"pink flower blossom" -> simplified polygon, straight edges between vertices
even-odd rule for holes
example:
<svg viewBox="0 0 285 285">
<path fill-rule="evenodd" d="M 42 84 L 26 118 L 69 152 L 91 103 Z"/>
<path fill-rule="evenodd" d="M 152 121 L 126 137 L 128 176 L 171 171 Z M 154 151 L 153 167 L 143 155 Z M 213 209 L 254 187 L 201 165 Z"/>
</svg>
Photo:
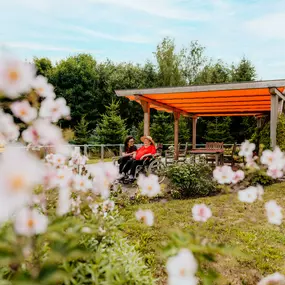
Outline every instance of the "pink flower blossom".
<svg viewBox="0 0 285 285">
<path fill-rule="evenodd" d="M 204 204 L 195 204 L 192 209 L 192 212 L 193 218 L 195 221 L 206 222 L 212 215 L 211 209 L 209 208 Z"/>
</svg>

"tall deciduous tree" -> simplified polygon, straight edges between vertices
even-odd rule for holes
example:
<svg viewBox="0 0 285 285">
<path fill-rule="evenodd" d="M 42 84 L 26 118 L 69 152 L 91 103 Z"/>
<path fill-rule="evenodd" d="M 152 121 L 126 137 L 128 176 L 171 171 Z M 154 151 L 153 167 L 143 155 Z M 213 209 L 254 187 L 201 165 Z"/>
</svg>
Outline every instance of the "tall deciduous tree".
<svg viewBox="0 0 285 285">
<path fill-rule="evenodd" d="M 162 42 L 158 45 L 155 53 L 154 53 L 157 61 L 158 71 L 158 86 L 172 86 L 185 85 L 186 81 L 183 78 L 181 70 L 180 71 L 181 57 L 175 51 L 175 44 L 173 39 L 168 38 L 164 38 Z"/>
<path fill-rule="evenodd" d="M 123 143 L 124 140 L 127 135 L 126 126 L 124 121 L 119 114 L 119 106 L 118 102 L 112 101 L 110 105 L 108 106 L 107 107 L 106 113 L 102 115 L 102 119 L 100 123 L 98 125 L 96 129 L 96 131 L 97 141 L 102 144 L 119 144 Z"/>
<path fill-rule="evenodd" d="M 51 72 L 53 67 L 51 60 L 47 58 L 41 58 L 35 57 L 34 56 L 33 61 L 36 67 L 37 71 L 37 75 L 42 75 L 48 78 L 49 78 Z"/>
<path fill-rule="evenodd" d="M 99 108 L 100 104 L 99 88 L 98 84 L 99 82 L 99 78 L 96 69 L 96 62 L 91 55 L 85 54 L 78 54 L 80 55 L 73 56 L 59 62 L 53 70 L 51 77 L 51 81 L 56 88 L 57 95 L 64 97 L 69 105 L 71 106 L 71 114 L 72 120 L 68 122 L 73 128 L 79 123 L 83 114 L 87 114 L 86 119 L 89 123 L 90 130 L 91 129 L 96 127 L 96 122 L 100 117 L 101 110 Z"/>
</svg>

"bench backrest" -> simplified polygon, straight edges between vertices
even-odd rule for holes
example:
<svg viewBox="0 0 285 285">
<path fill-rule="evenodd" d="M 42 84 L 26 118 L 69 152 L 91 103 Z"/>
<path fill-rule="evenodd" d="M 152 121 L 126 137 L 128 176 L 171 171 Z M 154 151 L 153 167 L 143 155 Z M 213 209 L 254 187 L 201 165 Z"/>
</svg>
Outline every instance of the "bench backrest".
<svg viewBox="0 0 285 285">
<path fill-rule="evenodd" d="M 222 142 L 206 142 L 206 149 L 223 149 L 224 147 L 224 143 Z"/>
</svg>

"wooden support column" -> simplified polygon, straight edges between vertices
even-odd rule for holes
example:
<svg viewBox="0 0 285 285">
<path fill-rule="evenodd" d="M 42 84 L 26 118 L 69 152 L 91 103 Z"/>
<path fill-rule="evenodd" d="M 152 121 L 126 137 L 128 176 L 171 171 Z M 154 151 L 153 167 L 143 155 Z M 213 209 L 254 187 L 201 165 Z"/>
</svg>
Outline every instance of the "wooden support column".
<svg viewBox="0 0 285 285">
<path fill-rule="evenodd" d="M 175 112 L 173 113 L 174 117 L 174 154 L 175 152 L 174 159 L 177 160 L 178 160 L 179 156 L 179 122 L 180 114 L 179 112 Z"/>
<path fill-rule="evenodd" d="M 141 105 L 143 109 L 144 113 L 144 136 L 149 136 L 150 134 L 150 105 L 149 103 L 145 101 L 141 101 Z"/>
<path fill-rule="evenodd" d="M 274 94 L 272 94 L 271 97 L 271 105 L 270 122 L 270 131 L 271 147 L 274 148 L 276 147 L 276 132 L 277 128 L 278 110 L 278 96 Z"/>
<path fill-rule="evenodd" d="M 195 149 L 196 147 L 196 131 L 197 121 L 197 117 L 192 117 L 192 149 Z"/>
</svg>

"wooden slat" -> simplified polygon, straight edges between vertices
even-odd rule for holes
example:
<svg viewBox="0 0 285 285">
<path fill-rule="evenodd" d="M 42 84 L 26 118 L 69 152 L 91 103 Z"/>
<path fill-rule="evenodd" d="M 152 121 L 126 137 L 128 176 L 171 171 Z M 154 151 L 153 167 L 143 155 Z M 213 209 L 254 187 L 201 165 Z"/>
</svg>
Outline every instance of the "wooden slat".
<svg viewBox="0 0 285 285">
<path fill-rule="evenodd" d="M 259 102 L 253 105 L 248 102 L 232 102 L 218 103 L 215 102 L 211 103 L 203 103 L 187 104 L 189 103 L 181 104 L 169 104 L 170 106 L 183 109 L 186 108 L 212 107 L 228 107 L 228 106 L 232 107 L 249 106 L 249 107 L 253 106 L 258 107 L 260 106 L 265 107 L 269 107 L 270 109 L 270 103 L 266 102 Z"/>
<path fill-rule="evenodd" d="M 178 99 L 160 100 L 156 100 L 158 101 L 165 104 L 171 104 L 175 103 L 182 104 L 186 102 L 190 104 L 194 103 L 207 102 L 233 102 L 253 102 L 251 103 L 260 102 L 269 102 L 269 104 L 271 99 L 270 95 L 266 95 L 268 96 L 259 96 L 239 97 L 227 97 L 229 98 L 223 97 L 219 98 L 219 97 L 212 99 L 214 98 L 204 98 L 196 99 L 198 98 L 193 99 L 185 98 Z"/>
<path fill-rule="evenodd" d="M 243 113 L 201 113 L 196 115 L 199 117 L 210 117 L 227 116 L 258 116 L 263 114 L 261 113 L 250 113 L 247 112 Z"/>
</svg>

